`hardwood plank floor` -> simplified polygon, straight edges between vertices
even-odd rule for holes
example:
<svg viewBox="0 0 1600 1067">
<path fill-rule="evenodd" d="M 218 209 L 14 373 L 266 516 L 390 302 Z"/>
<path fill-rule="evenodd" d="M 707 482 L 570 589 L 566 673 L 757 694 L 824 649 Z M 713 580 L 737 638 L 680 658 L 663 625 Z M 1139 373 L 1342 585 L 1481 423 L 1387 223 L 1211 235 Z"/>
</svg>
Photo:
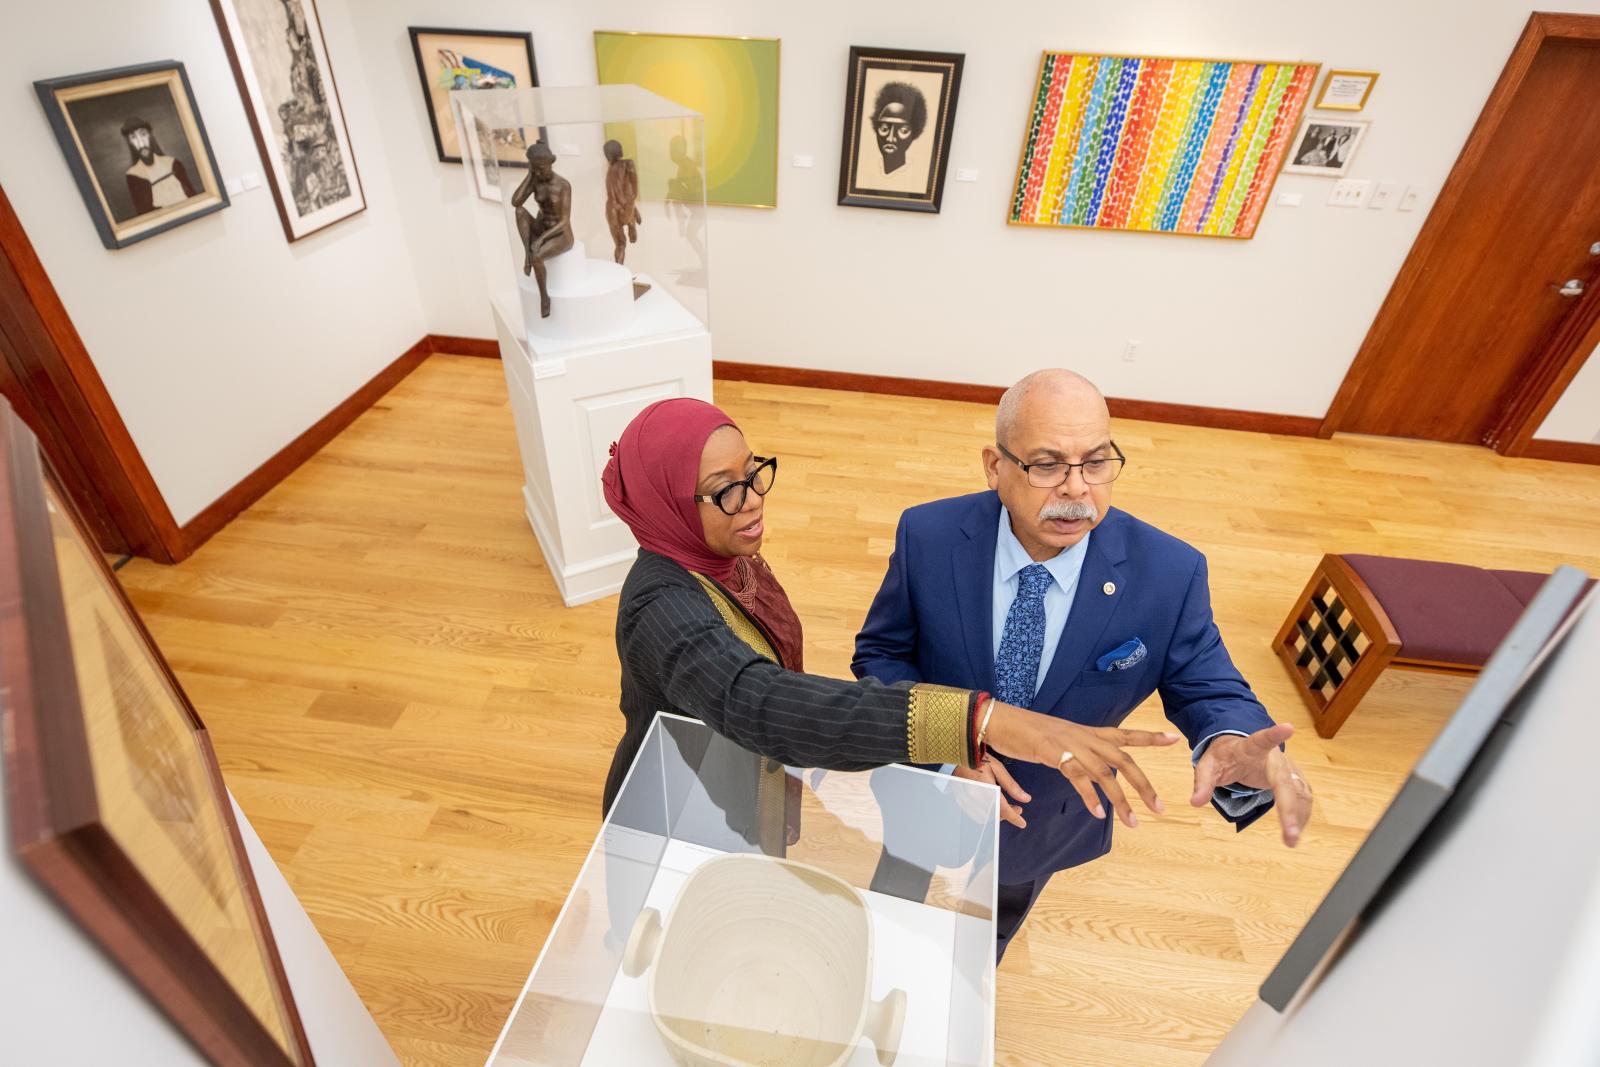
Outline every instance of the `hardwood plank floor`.
<svg viewBox="0 0 1600 1067">
<path fill-rule="evenodd" d="M 521 474 L 501 369 L 495 361 L 437 355 L 180 567 L 132 561 L 119 574 L 210 729 L 227 781 L 395 1049 L 411 1066 L 483 1063 L 598 828 L 601 783 L 621 726 L 612 632 L 616 599 L 564 609 L 521 512 Z M 1188 761 L 1170 752 L 1143 760 L 1170 813 L 1118 831 L 1111 856 L 1054 879 L 999 972 L 999 1063 L 1144 1067 L 1199 1064 L 1253 998 L 1257 988 L 1470 683 L 1447 677 L 1391 671 L 1332 742 L 1319 739 L 1266 643 L 1324 551 L 1374 552 L 1534 570 L 1566 562 L 1600 573 L 1600 468 L 1503 457 L 1472 447 L 1360 438 L 1325 441 L 1122 421 L 1114 429 L 1130 461 L 1114 502 L 1207 552 L 1217 617 L 1233 656 L 1272 712 L 1300 729 L 1292 749 L 1319 791 L 1316 818 L 1297 851 L 1283 849 L 1270 822 L 1237 835 L 1210 811 L 1188 808 Z M 716 394 L 759 451 L 782 456 L 782 475 L 768 502 L 768 554 L 806 625 L 808 666 L 845 677 L 854 635 L 880 579 L 903 507 L 982 487 L 977 451 L 992 435 L 992 408 L 969 404 L 719 381 Z M 1135 726 L 1161 726 L 1154 700 L 1134 713 Z"/>
</svg>

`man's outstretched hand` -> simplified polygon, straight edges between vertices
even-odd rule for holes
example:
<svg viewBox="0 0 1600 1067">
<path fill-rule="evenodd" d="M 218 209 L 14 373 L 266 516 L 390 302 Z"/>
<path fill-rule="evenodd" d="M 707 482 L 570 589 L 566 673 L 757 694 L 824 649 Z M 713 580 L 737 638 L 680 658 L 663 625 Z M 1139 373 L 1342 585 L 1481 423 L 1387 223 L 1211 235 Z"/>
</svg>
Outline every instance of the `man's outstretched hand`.
<svg viewBox="0 0 1600 1067">
<path fill-rule="evenodd" d="M 1247 736 L 1225 734 L 1213 738 L 1195 767 L 1195 788 L 1190 803 L 1198 808 L 1207 804 L 1218 786 L 1238 784 L 1252 788 L 1269 788 L 1273 790 L 1283 841 L 1289 847 L 1295 847 L 1310 817 L 1313 805 L 1313 792 L 1300 771 L 1279 746 L 1293 734 L 1292 724 L 1280 723 Z"/>
</svg>

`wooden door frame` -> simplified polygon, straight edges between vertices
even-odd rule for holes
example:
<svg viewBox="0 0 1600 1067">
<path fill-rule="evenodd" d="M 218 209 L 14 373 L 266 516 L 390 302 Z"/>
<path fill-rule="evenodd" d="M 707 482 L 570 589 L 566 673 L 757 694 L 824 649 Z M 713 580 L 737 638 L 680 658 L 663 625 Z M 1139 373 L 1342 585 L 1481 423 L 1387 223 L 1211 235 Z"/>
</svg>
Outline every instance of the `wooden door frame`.
<svg viewBox="0 0 1600 1067">
<path fill-rule="evenodd" d="M 184 535 L 141 456 L 5 192 L 0 187 L 0 251 L 20 284 L 20 293 L 0 288 L 0 325 L 11 322 L 19 336 L 10 336 L 22 365 L 10 368 L 39 424 L 34 427 L 59 470 L 76 468 L 133 552 L 163 563 L 176 562 L 190 553 Z M 91 510 L 86 501 L 78 503 L 81 510 Z"/>
<path fill-rule="evenodd" d="M 1466 189 L 1488 157 L 1488 151 L 1543 44 L 1554 39 L 1600 45 L 1600 15 L 1533 12 L 1526 25 L 1415 242 L 1318 429 L 1318 437 L 1332 437 L 1350 411 L 1367 377 L 1377 366 L 1392 330 L 1401 322 L 1412 289 L 1430 268 L 1438 246 L 1450 227 Z M 1600 287 L 1593 285 L 1542 353 L 1490 431 L 1486 443 L 1504 455 L 1523 455 L 1532 436 L 1600 340 Z"/>
</svg>

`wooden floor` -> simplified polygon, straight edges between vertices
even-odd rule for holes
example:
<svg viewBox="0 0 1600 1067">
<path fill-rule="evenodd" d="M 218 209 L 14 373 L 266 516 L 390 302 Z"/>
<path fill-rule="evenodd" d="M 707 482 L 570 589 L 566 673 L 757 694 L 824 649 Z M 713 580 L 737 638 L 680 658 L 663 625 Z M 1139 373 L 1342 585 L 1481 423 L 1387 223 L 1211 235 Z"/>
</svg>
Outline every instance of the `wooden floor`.
<svg viewBox="0 0 1600 1067">
<path fill-rule="evenodd" d="M 179 567 L 131 562 L 120 575 L 211 730 L 227 781 L 395 1049 L 408 1065 L 482 1064 L 598 828 L 601 781 L 621 725 L 612 634 L 615 597 L 570 611 L 561 605 L 522 513 L 519 466 L 501 369 L 495 361 L 433 357 L 321 453 Z M 1468 685 L 1457 679 L 1391 671 L 1332 742 L 1318 739 L 1266 644 L 1316 561 L 1325 550 L 1389 553 L 1532 570 L 1567 561 L 1600 573 L 1600 468 L 1501 458 L 1480 448 L 1373 439 L 1318 441 L 1124 421 L 1114 431 L 1129 460 L 1114 502 L 1207 552 L 1217 617 L 1235 659 L 1273 713 L 1301 729 L 1291 748 L 1318 790 L 1318 812 L 1298 851 L 1285 850 L 1266 822 L 1237 837 L 1214 813 L 1187 807 L 1191 773 L 1180 751 L 1144 759 L 1170 813 L 1118 832 L 1111 856 L 1055 879 L 999 972 L 999 1063 L 1146 1067 L 1199 1064 L 1237 1017 Z M 882 574 L 899 512 L 912 503 L 982 488 L 977 450 L 992 437 L 992 409 L 978 405 L 720 382 L 717 400 L 741 422 L 756 451 L 782 456 L 782 475 L 768 503 L 768 554 L 807 626 L 807 663 L 817 672 L 846 677 L 853 636 Z M 1152 702 L 1132 721 L 1152 729 L 1162 720 Z"/>
</svg>

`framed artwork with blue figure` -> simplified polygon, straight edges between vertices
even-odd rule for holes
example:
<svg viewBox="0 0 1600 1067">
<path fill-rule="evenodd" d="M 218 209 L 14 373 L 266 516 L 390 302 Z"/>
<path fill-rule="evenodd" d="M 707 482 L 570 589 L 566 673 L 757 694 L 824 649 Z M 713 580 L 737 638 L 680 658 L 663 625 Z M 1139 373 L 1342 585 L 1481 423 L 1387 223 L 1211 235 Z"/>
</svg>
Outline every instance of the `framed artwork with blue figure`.
<svg viewBox="0 0 1600 1067">
<path fill-rule="evenodd" d="M 409 31 L 425 105 L 440 162 L 462 163 L 463 153 L 451 112 L 449 93 L 457 90 L 524 89 L 538 86 L 531 34 L 527 32 L 410 27 Z M 525 167 L 528 144 L 525 133 L 515 130 L 496 130 L 494 150 L 500 166 Z"/>
</svg>

